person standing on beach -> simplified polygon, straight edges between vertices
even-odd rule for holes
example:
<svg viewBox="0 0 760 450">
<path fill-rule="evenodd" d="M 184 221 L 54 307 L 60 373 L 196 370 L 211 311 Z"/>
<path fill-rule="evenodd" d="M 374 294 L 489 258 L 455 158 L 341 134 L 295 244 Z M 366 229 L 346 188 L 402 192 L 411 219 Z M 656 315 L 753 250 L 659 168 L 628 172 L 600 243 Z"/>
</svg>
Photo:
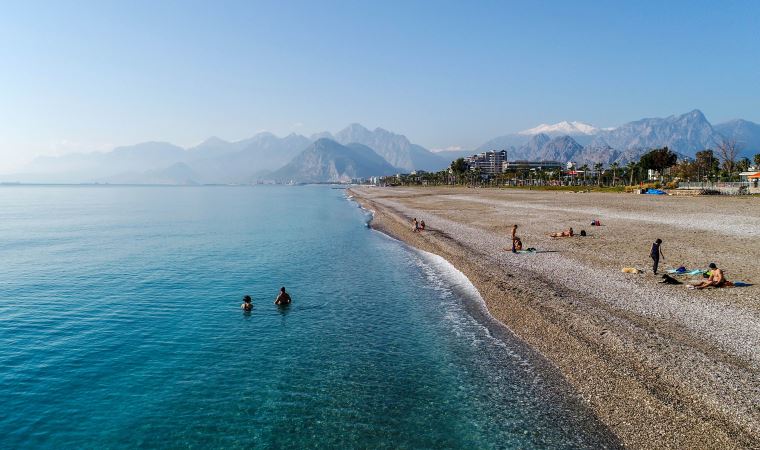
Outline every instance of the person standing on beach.
<svg viewBox="0 0 760 450">
<path fill-rule="evenodd" d="M 413 232 L 418 232 L 419 230 L 419 223 L 416 217 L 413 220 Z"/>
<path fill-rule="evenodd" d="M 514 253 L 516 253 L 518 249 L 516 244 L 519 240 L 519 239 L 516 235 L 516 233 L 518 226 L 517 224 L 514 224 L 512 228 L 511 233 L 512 246 L 511 251 Z M 520 243 L 520 250 L 522 246 Z"/>
<path fill-rule="evenodd" d="M 661 249 L 662 240 L 658 238 L 653 244 L 650 252 L 650 256 L 653 260 L 653 272 L 656 276 L 657 274 L 660 257 L 664 260 L 664 256 Z"/>
</svg>

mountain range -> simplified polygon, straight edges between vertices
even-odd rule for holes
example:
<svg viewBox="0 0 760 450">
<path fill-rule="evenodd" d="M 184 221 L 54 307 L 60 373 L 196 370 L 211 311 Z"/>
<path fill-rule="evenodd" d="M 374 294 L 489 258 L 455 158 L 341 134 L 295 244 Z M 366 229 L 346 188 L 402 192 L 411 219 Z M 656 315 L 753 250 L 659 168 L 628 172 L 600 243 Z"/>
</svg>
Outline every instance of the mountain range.
<svg viewBox="0 0 760 450">
<path fill-rule="evenodd" d="M 626 162 L 637 159 L 649 149 L 667 146 L 683 157 L 693 157 L 696 151 L 714 147 L 724 138 L 735 139 L 743 157 L 760 152 L 760 124 L 738 119 L 712 126 L 699 109 L 687 113 L 661 118 L 648 118 L 630 122 L 614 128 L 598 128 L 582 122 L 561 122 L 553 125 L 543 124 L 530 129 L 493 138 L 474 150 L 432 152 L 401 135 L 379 128 L 371 130 L 355 123 L 334 134 L 325 132 L 306 137 L 295 133 L 281 138 L 265 131 L 247 139 L 231 142 L 213 136 L 194 147 L 184 148 L 165 142 L 148 142 L 116 148 L 108 152 L 80 153 L 54 157 L 38 157 L 22 173 L 0 176 L 1 182 L 180 184 L 247 184 L 260 181 L 295 182 L 342 182 L 355 178 L 423 170 L 432 171 L 444 169 L 456 158 L 489 150 L 507 150 L 509 160 L 538 160 L 573 161 L 579 164 Z"/>
<path fill-rule="evenodd" d="M 740 155 L 749 157 L 760 150 L 760 125 L 741 119 L 719 124 L 713 126 L 699 109 L 687 113 L 661 118 L 647 118 L 627 123 L 618 127 L 601 129 L 578 122 L 563 122 L 553 125 L 541 125 L 531 129 L 494 138 L 477 148 L 475 152 L 479 152 L 497 149 L 508 150 L 509 160 L 554 160 L 562 162 L 573 161 L 577 163 L 624 163 L 637 159 L 644 153 L 652 149 L 666 146 L 683 157 L 693 158 L 697 151 L 713 148 L 725 138 L 736 140 Z"/>
</svg>

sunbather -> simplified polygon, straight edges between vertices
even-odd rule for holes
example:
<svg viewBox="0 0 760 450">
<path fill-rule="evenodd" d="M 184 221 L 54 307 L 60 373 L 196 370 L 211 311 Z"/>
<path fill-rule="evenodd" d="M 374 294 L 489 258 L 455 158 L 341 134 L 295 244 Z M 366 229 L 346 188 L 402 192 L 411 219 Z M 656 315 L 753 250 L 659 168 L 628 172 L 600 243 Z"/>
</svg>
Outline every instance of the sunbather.
<svg viewBox="0 0 760 450">
<path fill-rule="evenodd" d="M 715 263 L 710 263 L 709 268 L 711 269 L 711 273 L 709 277 L 705 280 L 693 286 L 697 289 L 703 289 L 709 287 L 714 287 L 718 288 L 722 287 L 733 286 L 733 283 L 727 280 L 722 270 L 717 267 Z"/>
<path fill-rule="evenodd" d="M 574 232 L 572 227 L 571 227 L 567 230 L 550 234 L 551 237 L 555 238 L 566 237 L 570 237 L 574 236 Z"/>
</svg>

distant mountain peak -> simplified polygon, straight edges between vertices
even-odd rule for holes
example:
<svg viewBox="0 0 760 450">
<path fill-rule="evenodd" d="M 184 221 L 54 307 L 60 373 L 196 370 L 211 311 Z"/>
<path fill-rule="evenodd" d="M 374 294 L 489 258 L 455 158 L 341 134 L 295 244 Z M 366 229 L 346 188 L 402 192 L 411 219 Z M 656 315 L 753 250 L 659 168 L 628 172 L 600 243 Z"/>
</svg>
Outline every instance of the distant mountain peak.
<svg viewBox="0 0 760 450">
<path fill-rule="evenodd" d="M 370 133 L 371 131 L 360 123 L 352 123 L 338 133 L 349 132 L 355 132 Z"/>
<path fill-rule="evenodd" d="M 216 136 L 211 136 L 200 143 L 198 146 L 215 145 L 222 145 L 229 144 L 229 142 L 220 138 Z"/>
<path fill-rule="evenodd" d="M 357 123 L 353 123 L 334 135 L 334 140 L 341 144 L 346 145 L 353 143 L 363 144 L 373 150 L 393 166 L 408 171 L 421 169 L 426 170 L 439 170 L 447 166 L 447 162 L 421 146 L 413 144 L 403 135 L 394 133 L 379 127 L 372 131 Z"/>
<path fill-rule="evenodd" d="M 581 135 L 593 135 L 599 132 L 599 129 L 589 124 L 577 121 L 564 121 L 553 124 L 541 124 L 536 127 L 518 132 L 521 135 L 536 135 L 541 133 L 548 134 Z"/>
</svg>

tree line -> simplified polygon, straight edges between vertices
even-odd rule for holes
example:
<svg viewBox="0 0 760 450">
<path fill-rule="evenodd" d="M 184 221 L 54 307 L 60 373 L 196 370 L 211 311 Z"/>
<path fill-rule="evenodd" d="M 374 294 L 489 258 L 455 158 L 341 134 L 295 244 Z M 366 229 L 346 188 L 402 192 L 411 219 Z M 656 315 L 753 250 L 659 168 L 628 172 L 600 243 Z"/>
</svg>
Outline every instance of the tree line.
<svg viewBox="0 0 760 450">
<path fill-rule="evenodd" d="M 738 157 L 739 151 L 735 141 L 726 140 L 717 144 L 715 150 L 707 149 L 697 152 L 694 158 L 681 157 L 667 147 L 653 149 L 641 156 L 638 161 L 631 161 L 624 165 L 614 162 L 606 166 L 601 163 L 585 164 L 579 166 L 571 165 L 565 170 L 555 169 L 535 169 L 509 170 L 503 173 L 487 175 L 477 169 L 471 170 L 464 158 L 455 159 L 446 170 L 386 177 L 381 179 L 381 184 L 392 185 L 424 184 L 429 185 L 525 186 L 587 186 L 612 187 L 638 184 L 655 180 L 660 182 L 697 181 L 708 182 L 739 181 L 739 173 L 747 171 L 752 165 L 760 171 L 760 153 L 754 155 L 753 159 Z M 650 178 L 650 169 L 654 177 Z"/>
</svg>

